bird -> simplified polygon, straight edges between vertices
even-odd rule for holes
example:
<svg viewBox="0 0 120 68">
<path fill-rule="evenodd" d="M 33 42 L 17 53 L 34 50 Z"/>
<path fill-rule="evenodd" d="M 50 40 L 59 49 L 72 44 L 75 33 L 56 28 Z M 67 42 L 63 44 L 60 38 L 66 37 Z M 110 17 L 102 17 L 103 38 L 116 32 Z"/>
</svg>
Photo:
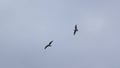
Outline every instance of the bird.
<svg viewBox="0 0 120 68">
<path fill-rule="evenodd" d="M 78 30 L 77 27 L 77 25 L 75 25 L 74 34 L 75 35 Z"/>
<path fill-rule="evenodd" d="M 51 45 L 53 41 L 50 41 L 49 44 L 44 47 L 45 50 L 47 47 L 51 47 L 53 45 Z"/>
</svg>

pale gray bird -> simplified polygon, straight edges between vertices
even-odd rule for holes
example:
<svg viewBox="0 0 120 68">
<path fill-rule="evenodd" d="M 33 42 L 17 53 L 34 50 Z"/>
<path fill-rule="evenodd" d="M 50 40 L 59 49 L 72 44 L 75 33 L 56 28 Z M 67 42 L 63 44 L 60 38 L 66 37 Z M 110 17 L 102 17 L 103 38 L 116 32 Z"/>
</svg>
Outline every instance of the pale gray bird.
<svg viewBox="0 0 120 68">
<path fill-rule="evenodd" d="M 77 27 L 77 25 L 75 25 L 74 34 L 75 35 L 78 30 Z"/>
<path fill-rule="evenodd" d="M 50 43 L 43 48 L 46 49 L 47 47 L 51 47 L 52 45 L 50 44 L 54 41 L 50 41 L 52 42 L 48 42 Z"/>
</svg>

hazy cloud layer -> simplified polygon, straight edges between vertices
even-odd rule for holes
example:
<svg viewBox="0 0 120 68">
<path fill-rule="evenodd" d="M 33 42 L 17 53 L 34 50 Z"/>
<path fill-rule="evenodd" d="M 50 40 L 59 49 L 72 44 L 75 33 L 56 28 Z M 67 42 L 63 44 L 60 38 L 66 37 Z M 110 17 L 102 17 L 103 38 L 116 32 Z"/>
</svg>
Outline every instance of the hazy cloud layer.
<svg viewBox="0 0 120 68">
<path fill-rule="evenodd" d="M 120 41 L 119 43 L 120 37 L 120 18 L 120 1 L 118 0 L 0 0 L 0 68 L 120 68 Z M 52 47 L 47 49 L 48 50 L 44 50 L 44 46 L 48 44 L 51 40 L 54 40 L 53 45 Z M 75 36 L 73 36 L 73 32 L 74 26 L 76 23 L 78 26 L 79 32 L 77 32 Z"/>
</svg>

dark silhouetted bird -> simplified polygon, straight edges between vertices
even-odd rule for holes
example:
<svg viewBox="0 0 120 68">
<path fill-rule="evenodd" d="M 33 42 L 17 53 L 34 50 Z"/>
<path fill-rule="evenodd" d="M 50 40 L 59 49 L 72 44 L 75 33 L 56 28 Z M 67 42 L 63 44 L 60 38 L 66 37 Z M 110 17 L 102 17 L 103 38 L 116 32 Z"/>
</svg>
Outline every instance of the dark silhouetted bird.
<svg viewBox="0 0 120 68">
<path fill-rule="evenodd" d="M 50 43 L 43 48 L 46 49 L 47 47 L 51 47 L 52 45 L 50 44 L 54 41 L 50 41 L 52 42 L 48 42 Z"/>
<path fill-rule="evenodd" d="M 77 25 L 75 25 L 74 34 L 75 35 L 78 30 L 77 27 Z"/>
</svg>

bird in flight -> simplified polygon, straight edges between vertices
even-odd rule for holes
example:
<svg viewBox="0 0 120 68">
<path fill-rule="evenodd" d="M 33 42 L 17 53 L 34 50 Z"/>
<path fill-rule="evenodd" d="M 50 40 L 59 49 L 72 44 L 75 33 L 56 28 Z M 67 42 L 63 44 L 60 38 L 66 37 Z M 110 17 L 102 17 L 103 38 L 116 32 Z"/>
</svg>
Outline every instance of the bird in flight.
<svg viewBox="0 0 120 68">
<path fill-rule="evenodd" d="M 74 34 L 75 35 L 78 30 L 77 27 L 77 25 L 75 25 Z"/>
<path fill-rule="evenodd" d="M 50 43 L 43 48 L 46 49 L 47 47 L 51 47 L 53 45 L 51 45 L 53 41 L 50 41 L 52 42 L 48 42 Z"/>
</svg>

